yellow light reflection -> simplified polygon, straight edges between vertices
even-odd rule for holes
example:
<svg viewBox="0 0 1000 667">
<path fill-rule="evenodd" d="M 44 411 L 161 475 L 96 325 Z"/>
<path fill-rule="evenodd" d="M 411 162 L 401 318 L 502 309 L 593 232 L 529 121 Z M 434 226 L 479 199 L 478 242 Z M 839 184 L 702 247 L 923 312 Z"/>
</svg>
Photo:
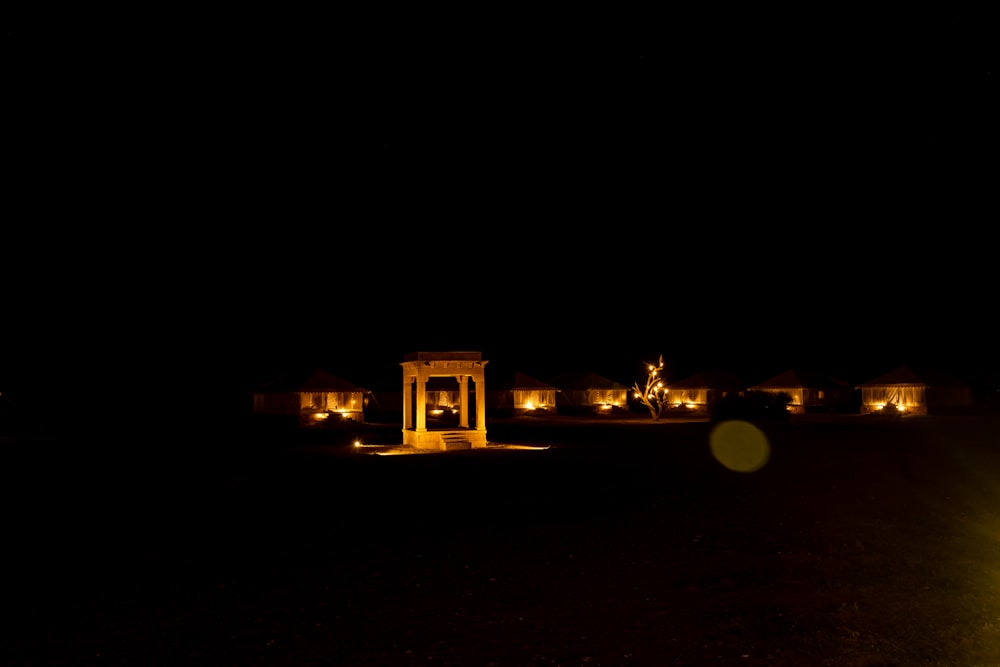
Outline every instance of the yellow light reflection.
<svg viewBox="0 0 1000 667">
<path fill-rule="evenodd" d="M 768 462 L 770 455 L 769 443 L 763 432 L 751 423 L 740 420 L 728 420 L 717 424 L 712 430 L 709 436 L 710 448 L 715 459 L 728 469 L 738 472 L 754 472 L 762 468 Z"/>
</svg>

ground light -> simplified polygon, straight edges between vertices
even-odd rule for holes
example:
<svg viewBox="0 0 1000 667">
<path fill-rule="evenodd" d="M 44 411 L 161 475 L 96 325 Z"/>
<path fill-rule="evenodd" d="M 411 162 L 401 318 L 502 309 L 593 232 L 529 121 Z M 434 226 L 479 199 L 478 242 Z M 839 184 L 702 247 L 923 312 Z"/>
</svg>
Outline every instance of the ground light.
<svg viewBox="0 0 1000 667">
<path fill-rule="evenodd" d="M 417 455 L 454 453 L 447 450 L 433 449 L 429 448 L 425 449 L 410 447 L 378 445 L 368 445 L 356 443 L 355 448 L 359 450 L 368 449 L 373 450 L 366 453 L 382 456 Z M 518 450 L 525 451 L 544 451 L 550 449 L 549 445 L 542 446 L 538 445 L 494 444 L 488 444 L 483 448 L 477 448 L 472 451 Z"/>
</svg>

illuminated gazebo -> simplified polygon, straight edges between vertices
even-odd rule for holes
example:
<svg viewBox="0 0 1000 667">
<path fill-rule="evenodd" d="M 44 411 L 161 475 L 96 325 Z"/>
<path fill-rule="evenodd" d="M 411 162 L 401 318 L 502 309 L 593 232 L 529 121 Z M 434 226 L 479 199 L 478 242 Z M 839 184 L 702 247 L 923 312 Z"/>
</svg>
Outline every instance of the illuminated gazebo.
<svg viewBox="0 0 1000 667">
<path fill-rule="evenodd" d="M 407 354 L 401 364 L 403 377 L 403 444 L 422 449 L 444 450 L 483 447 L 487 446 L 485 425 L 486 399 L 484 372 L 487 361 L 483 360 L 480 352 L 454 351 L 450 352 L 418 352 Z M 428 429 L 428 384 L 431 378 L 450 378 L 455 381 L 457 404 L 458 419 L 457 428 Z M 476 407 L 474 425 L 470 426 L 469 403 L 469 378 L 475 383 Z M 432 409 L 440 409 L 436 402 Z M 440 388 L 435 395 L 440 396 Z"/>
</svg>

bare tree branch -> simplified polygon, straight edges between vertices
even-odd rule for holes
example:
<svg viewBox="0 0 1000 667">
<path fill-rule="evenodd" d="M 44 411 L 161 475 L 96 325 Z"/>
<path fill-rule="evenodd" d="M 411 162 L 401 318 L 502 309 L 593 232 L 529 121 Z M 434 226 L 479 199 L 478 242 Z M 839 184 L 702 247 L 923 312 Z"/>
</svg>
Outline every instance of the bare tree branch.
<svg viewBox="0 0 1000 667">
<path fill-rule="evenodd" d="M 647 363 L 647 375 L 645 381 L 645 387 L 641 389 L 638 380 L 634 385 L 636 396 L 649 410 L 651 418 L 655 420 L 660 418 L 668 405 L 667 398 L 667 389 L 664 385 L 660 374 L 664 366 L 663 357 L 661 353 L 658 365 Z"/>
</svg>

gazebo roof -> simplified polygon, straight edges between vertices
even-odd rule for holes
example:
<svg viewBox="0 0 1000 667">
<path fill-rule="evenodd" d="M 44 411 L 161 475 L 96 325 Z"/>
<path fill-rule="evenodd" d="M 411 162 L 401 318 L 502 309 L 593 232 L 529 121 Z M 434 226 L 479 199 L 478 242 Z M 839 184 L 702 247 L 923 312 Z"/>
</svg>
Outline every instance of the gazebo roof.
<svg viewBox="0 0 1000 667">
<path fill-rule="evenodd" d="M 448 361 L 452 360 L 463 361 L 482 361 L 482 353 L 479 351 L 420 351 L 404 354 L 404 362 L 423 361 Z"/>
</svg>

